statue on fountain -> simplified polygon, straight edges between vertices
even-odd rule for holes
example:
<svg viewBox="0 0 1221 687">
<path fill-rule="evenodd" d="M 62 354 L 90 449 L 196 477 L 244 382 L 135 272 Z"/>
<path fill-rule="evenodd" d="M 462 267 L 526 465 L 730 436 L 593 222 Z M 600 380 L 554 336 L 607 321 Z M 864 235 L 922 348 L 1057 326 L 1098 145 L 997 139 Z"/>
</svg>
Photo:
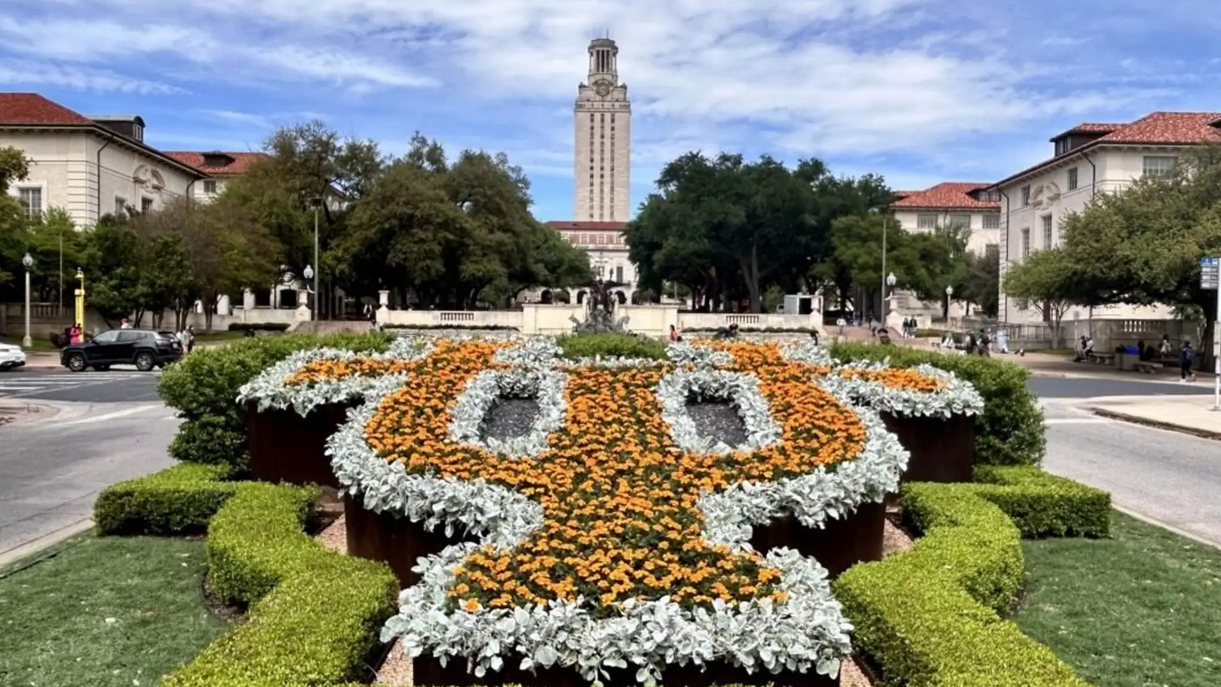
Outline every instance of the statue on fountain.
<svg viewBox="0 0 1221 687">
<path fill-rule="evenodd" d="M 584 323 L 572 315 L 569 319 L 574 323 L 574 333 L 623 333 L 627 331 L 626 326 L 630 318 L 625 316 L 617 320 L 614 315 L 616 303 L 614 296 L 610 289 L 614 284 L 598 279 L 591 287 L 590 294 L 586 304 L 586 317 Z"/>
</svg>

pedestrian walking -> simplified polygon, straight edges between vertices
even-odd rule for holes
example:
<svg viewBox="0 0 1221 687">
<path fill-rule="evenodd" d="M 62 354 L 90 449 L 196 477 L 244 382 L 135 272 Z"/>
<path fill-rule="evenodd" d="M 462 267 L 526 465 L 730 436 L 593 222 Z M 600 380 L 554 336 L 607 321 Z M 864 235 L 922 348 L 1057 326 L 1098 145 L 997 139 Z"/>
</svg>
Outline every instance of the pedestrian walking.
<svg viewBox="0 0 1221 687">
<path fill-rule="evenodd" d="M 83 326 L 79 323 L 77 323 L 70 329 L 69 336 L 71 344 L 79 344 L 83 342 Z"/>
<path fill-rule="evenodd" d="M 183 346 L 184 352 L 186 354 L 190 354 L 193 350 L 195 339 L 193 325 L 188 325 L 179 333 L 178 337 Z"/>
<path fill-rule="evenodd" d="M 1190 381 L 1192 382 L 1196 381 L 1196 376 L 1192 368 L 1195 360 L 1195 353 L 1194 349 L 1189 341 L 1185 340 L 1182 345 L 1179 355 L 1179 359 L 1181 376 L 1180 382 L 1183 383 Z"/>
<path fill-rule="evenodd" d="M 845 334 L 845 327 L 847 326 L 847 322 L 844 317 L 840 316 L 837 320 L 836 324 L 838 329 L 838 337 L 841 342 Z"/>
</svg>

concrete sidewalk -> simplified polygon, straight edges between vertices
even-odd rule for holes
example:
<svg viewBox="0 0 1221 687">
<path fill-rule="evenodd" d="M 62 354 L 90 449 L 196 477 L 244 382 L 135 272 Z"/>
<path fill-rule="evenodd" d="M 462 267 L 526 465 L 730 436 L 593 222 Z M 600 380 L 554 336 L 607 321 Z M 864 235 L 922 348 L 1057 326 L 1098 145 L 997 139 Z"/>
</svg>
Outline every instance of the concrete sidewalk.
<svg viewBox="0 0 1221 687">
<path fill-rule="evenodd" d="M 1183 433 L 1209 439 L 1221 440 L 1221 412 L 1213 411 L 1213 396 L 1195 396 L 1142 398 L 1103 400 L 1087 404 L 1086 408 L 1095 414 L 1104 417 Z"/>
</svg>

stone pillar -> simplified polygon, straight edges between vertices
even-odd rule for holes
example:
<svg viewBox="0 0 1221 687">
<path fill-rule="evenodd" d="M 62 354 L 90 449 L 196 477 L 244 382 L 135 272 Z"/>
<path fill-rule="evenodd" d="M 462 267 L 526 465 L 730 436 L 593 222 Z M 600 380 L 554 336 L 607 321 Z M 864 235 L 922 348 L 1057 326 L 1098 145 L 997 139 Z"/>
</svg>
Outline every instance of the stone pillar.
<svg viewBox="0 0 1221 687">
<path fill-rule="evenodd" d="M 390 311 L 388 306 L 390 290 L 378 290 L 379 306 L 376 313 L 376 319 L 379 325 L 385 325 L 388 323 Z"/>
<path fill-rule="evenodd" d="M 243 289 L 242 309 L 247 311 L 254 310 L 256 301 L 255 295 L 250 289 Z"/>
<path fill-rule="evenodd" d="M 223 295 L 218 298 L 217 303 L 216 314 L 224 316 L 228 316 L 232 314 L 231 305 L 231 298 L 227 295 Z"/>
</svg>

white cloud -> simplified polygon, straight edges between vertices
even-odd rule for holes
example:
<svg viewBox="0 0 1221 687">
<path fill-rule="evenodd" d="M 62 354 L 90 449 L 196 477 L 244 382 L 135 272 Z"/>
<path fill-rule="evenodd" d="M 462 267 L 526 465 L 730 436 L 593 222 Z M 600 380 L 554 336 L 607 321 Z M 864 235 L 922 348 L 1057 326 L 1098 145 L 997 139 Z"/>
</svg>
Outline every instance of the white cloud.
<svg viewBox="0 0 1221 687">
<path fill-rule="evenodd" d="M 486 149 L 505 150 L 531 173 L 571 176 L 571 102 L 584 73 L 587 42 L 608 26 L 620 47 L 620 73 L 633 99 L 633 180 L 652 179 L 661 164 L 686 150 L 769 152 L 789 161 L 818 154 L 857 170 L 866 160 L 887 176 L 914 181 L 941 174 L 948 178 L 1019 165 L 1005 153 L 1044 139 L 1077 119 L 1104 119 L 1187 104 L 1187 89 L 1215 86 L 1203 63 L 1194 70 L 1129 50 L 1127 66 L 1105 50 L 1144 29 L 1191 26 L 1203 0 L 1184 0 L 1169 14 L 1151 0 L 1135 0 L 1120 18 L 1099 0 L 1065 4 L 1052 0 L 1000 0 L 982 5 L 971 0 L 517 0 L 179 0 L 167 14 L 163 0 L 43 0 L 44 12 L 0 13 L 0 51 L 88 70 L 104 66 L 205 91 L 266 94 L 266 107 L 240 100 L 218 103 L 212 115 L 234 125 L 259 129 L 311 117 L 276 115 L 272 111 L 323 110 L 343 133 L 402 142 L 415 127 L 455 148 L 475 139 Z M 892 159 L 908 166 L 900 175 L 883 168 Z M 1070 35 L 1055 27 L 1076 26 Z"/>
<path fill-rule="evenodd" d="M 147 94 L 164 94 L 183 93 L 183 89 L 155 81 L 134 78 L 111 71 L 77 66 L 57 66 L 25 60 L 9 59 L 0 59 L 0 84 L 22 88 L 32 88 L 59 87 L 90 91 Z"/>
</svg>

